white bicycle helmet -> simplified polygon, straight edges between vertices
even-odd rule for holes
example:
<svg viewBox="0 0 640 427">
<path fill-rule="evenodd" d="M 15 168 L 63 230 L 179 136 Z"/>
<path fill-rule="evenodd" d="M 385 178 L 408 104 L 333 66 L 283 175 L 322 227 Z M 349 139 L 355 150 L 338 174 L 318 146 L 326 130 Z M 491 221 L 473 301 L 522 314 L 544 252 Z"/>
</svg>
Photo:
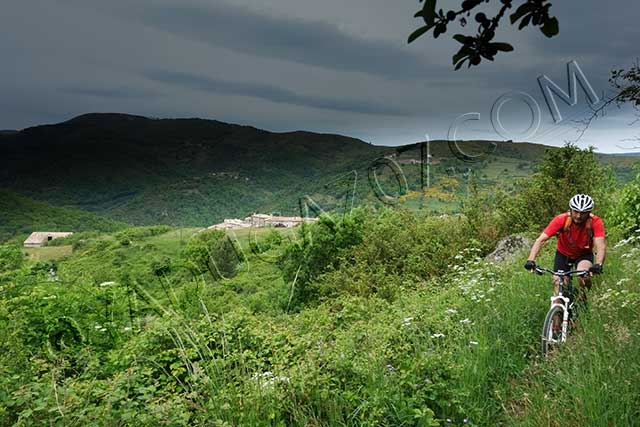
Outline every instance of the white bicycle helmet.
<svg viewBox="0 0 640 427">
<path fill-rule="evenodd" d="M 570 209 L 580 212 L 587 212 L 592 210 L 594 206 L 594 202 L 592 198 L 588 195 L 584 194 L 577 194 L 570 199 L 569 205 Z"/>
</svg>

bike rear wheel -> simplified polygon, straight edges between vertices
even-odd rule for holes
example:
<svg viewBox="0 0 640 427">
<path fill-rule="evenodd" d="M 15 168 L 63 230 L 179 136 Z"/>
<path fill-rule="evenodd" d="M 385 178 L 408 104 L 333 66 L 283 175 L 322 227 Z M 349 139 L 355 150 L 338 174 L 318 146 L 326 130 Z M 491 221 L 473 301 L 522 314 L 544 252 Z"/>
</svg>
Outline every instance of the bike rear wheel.
<svg viewBox="0 0 640 427">
<path fill-rule="evenodd" d="M 548 352 L 562 343 L 562 325 L 564 313 L 564 307 L 556 305 L 556 306 L 551 307 L 546 316 L 543 327 L 541 341 L 541 348 L 543 355 L 549 354 Z"/>
</svg>

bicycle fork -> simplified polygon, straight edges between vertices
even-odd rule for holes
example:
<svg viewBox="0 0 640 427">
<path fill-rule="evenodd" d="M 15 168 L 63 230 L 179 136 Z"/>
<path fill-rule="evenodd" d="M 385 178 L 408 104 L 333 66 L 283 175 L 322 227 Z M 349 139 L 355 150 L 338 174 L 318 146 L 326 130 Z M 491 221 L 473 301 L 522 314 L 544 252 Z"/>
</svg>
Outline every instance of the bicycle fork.
<svg viewBox="0 0 640 427">
<path fill-rule="evenodd" d="M 563 317 L 560 325 L 553 325 L 549 332 L 549 336 L 546 337 L 550 343 L 555 343 L 559 342 L 562 343 L 566 342 L 568 331 L 569 318 L 569 314 L 570 306 L 569 308 L 570 299 L 564 296 L 560 293 L 559 295 L 551 297 L 551 305 L 550 309 L 553 309 L 553 307 L 558 307 L 562 308 Z M 554 332 L 557 332 L 557 326 L 560 326 L 560 335 L 559 340 L 553 338 Z M 562 303 L 555 302 L 559 299 L 562 300 Z"/>
</svg>

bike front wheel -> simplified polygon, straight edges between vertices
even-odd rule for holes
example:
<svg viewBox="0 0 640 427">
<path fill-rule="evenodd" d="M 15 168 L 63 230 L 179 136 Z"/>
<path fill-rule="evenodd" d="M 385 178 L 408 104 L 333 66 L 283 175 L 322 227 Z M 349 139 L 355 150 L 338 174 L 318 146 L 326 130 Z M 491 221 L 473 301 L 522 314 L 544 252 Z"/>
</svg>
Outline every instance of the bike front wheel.
<svg viewBox="0 0 640 427">
<path fill-rule="evenodd" d="M 564 342 L 562 330 L 562 326 L 564 318 L 564 307 L 556 305 L 551 307 L 546 316 L 543 327 L 541 341 L 541 349 L 543 354 L 546 355 L 551 350 Z"/>
</svg>

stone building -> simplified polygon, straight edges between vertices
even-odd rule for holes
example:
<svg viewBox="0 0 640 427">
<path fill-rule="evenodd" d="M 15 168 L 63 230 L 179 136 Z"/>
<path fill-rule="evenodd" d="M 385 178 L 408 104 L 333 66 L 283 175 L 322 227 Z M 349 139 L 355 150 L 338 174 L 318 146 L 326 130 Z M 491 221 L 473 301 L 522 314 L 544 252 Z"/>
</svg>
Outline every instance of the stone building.
<svg viewBox="0 0 640 427">
<path fill-rule="evenodd" d="M 24 241 L 24 247 L 41 247 L 45 246 L 49 241 L 60 238 L 66 237 L 73 234 L 72 232 L 32 232 L 30 236 Z"/>
</svg>

